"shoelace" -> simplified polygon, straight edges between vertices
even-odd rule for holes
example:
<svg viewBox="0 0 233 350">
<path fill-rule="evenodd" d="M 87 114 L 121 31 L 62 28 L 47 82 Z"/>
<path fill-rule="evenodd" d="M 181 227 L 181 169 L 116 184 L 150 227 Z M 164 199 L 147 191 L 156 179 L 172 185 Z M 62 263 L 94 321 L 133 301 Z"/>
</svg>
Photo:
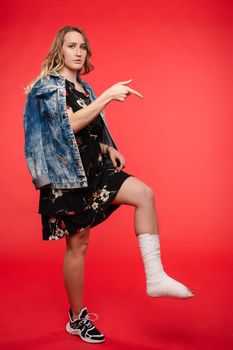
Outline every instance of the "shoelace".
<svg viewBox="0 0 233 350">
<path fill-rule="evenodd" d="M 92 321 L 94 321 L 98 319 L 98 315 L 94 313 L 88 313 L 85 317 L 80 319 L 79 325 L 83 324 L 84 325 L 88 328 L 92 328 L 93 326 Z M 89 315 L 94 315 L 94 318 L 90 318 L 92 317 Z"/>
<path fill-rule="evenodd" d="M 91 321 L 96 321 L 98 319 L 98 315 L 94 313 L 89 313 L 83 318 Z M 94 315 L 95 318 L 91 318 L 90 315 Z"/>
</svg>

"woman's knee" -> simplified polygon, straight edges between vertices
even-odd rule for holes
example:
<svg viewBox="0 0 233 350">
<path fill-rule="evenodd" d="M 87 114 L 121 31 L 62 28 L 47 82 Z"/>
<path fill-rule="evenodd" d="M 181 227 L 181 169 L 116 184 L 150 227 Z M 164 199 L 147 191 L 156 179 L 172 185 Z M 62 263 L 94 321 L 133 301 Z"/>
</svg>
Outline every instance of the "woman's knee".
<svg viewBox="0 0 233 350">
<path fill-rule="evenodd" d="M 134 188 L 134 193 L 136 198 L 138 198 L 141 203 L 144 200 L 146 202 L 155 200 L 154 199 L 154 193 L 151 187 L 146 184 L 140 180 L 136 179 L 134 180 L 136 180 Z"/>
<path fill-rule="evenodd" d="M 152 188 L 146 185 L 146 194 L 148 199 L 153 201 L 154 199 L 154 192 Z"/>
<path fill-rule="evenodd" d="M 86 229 L 82 231 L 75 234 L 76 235 L 66 237 L 66 246 L 68 252 L 75 254 L 73 255 L 85 254 L 88 247 L 89 241 L 90 230 L 88 229 Z"/>
<path fill-rule="evenodd" d="M 140 195 L 140 201 L 143 201 L 147 203 L 150 203 L 154 201 L 154 193 L 152 189 L 152 188 L 147 185 L 143 183 L 143 185 L 141 185 L 140 192 L 141 192 Z"/>
<path fill-rule="evenodd" d="M 140 206 L 143 204 L 150 205 L 153 203 L 154 199 L 154 194 L 152 189 L 147 185 L 141 181 L 136 178 L 132 177 L 129 177 L 123 184 L 114 201 L 115 203 L 130 204 L 128 205 Z"/>
</svg>

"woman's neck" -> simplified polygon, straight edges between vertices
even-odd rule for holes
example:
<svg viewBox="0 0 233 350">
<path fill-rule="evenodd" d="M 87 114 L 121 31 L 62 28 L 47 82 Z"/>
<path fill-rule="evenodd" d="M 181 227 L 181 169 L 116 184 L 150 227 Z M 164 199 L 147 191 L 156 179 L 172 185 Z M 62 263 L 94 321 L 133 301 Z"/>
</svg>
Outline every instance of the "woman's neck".
<svg viewBox="0 0 233 350">
<path fill-rule="evenodd" d="M 72 82 L 75 84 L 77 81 L 77 77 L 79 76 L 79 72 L 77 71 L 70 70 L 65 67 L 62 68 L 62 69 L 58 71 L 58 74 L 62 75 L 63 77 Z"/>
</svg>

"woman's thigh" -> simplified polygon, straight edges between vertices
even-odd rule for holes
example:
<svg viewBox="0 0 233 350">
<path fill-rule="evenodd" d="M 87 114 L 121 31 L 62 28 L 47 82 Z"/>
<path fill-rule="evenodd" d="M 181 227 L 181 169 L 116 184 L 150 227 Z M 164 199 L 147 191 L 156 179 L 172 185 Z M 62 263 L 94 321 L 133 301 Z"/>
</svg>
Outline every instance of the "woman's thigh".
<svg viewBox="0 0 233 350">
<path fill-rule="evenodd" d="M 130 176 L 124 181 L 117 194 L 113 202 L 113 203 L 118 204 L 126 204 L 135 206 L 139 206 L 140 205 L 144 202 L 153 201 L 154 197 L 153 190 L 147 185 L 140 180 L 132 176 Z"/>
</svg>

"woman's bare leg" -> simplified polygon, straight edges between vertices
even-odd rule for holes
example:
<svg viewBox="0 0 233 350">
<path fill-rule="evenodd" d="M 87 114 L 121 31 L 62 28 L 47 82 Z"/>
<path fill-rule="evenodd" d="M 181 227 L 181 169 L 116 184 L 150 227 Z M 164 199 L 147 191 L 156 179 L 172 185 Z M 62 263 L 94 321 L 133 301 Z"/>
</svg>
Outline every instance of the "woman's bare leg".
<svg viewBox="0 0 233 350">
<path fill-rule="evenodd" d="M 184 285 L 167 275 L 163 268 L 160 256 L 160 246 L 158 221 L 154 204 L 154 199 L 153 192 L 150 187 L 134 177 L 128 177 L 122 185 L 113 203 L 120 204 L 126 204 L 135 206 L 135 215 L 134 219 L 135 227 L 135 232 L 137 236 L 143 260 L 146 277 L 147 295 L 155 297 L 159 297 L 163 296 L 181 298 L 189 298 L 194 295 L 192 291 Z"/>
<path fill-rule="evenodd" d="M 156 211 L 154 204 L 154 194 L 152 189 L 141 181 L 134 177 L 130 177 L 125 180 L 120 189 L 113 202 L 114 203 L 131 205 L 135 207 L 134 224 L 135 231 L 136 235 L 139 235 L 148 232 L 154 233 L 158 233 L 159 231 L 157 216 Z"/>
<path fill-rule="evenodd" d="M 64 282 L 74 319 L 77 318 L 80 311 L 83 307 L 83 298 L 84 276 L 84 264 L 85 254 L 88 246 L 90 230 L 86 229 L 72 236 L 66 236 L 66 252 L 64 258 L 63 268 L 64 278 Z"/>
</svg>

